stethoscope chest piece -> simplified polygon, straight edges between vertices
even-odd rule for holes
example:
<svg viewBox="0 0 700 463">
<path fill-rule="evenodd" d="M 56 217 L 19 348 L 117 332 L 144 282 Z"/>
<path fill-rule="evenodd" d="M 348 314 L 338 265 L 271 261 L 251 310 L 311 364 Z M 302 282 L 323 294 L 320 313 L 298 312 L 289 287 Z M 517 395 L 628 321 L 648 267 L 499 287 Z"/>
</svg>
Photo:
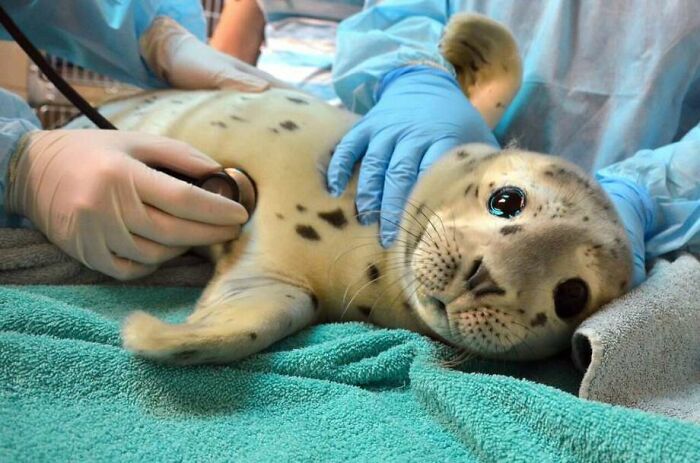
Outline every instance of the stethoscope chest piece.
<svg viewBox="0 0 700 463">
<path fill-rule="evenodd" d="M 206 190 L 223 196 L 239 203 L 241 203 L 251 216 L 256 206 L 256 190 L 255 185 L 251 178 L 244 172 L 235 168 L 225 168 L 223 172 L 218 172 L 208 176 L 199 182 L 198 186 Z"/>
</svg>

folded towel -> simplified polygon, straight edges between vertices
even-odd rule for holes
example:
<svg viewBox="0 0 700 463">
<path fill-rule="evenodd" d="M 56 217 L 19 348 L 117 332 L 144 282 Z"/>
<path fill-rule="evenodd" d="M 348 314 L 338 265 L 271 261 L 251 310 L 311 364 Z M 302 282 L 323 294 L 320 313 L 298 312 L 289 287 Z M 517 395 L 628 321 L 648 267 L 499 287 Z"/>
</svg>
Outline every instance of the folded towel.
<svg viewBox="0 0 700 463">
<path fill-rule="evenodd" d="M 33 230 L 0 228 L 0 284 L 91 284 L 95 283 L 112 284 L 124 284 L 88 268 L 64 253 L 57 247 L 48 241 L 40 232 Z M 133 285 L 184 286 L 204 286 L 212 276 L 213 267 L 209 262 L 196 255 L 187 254 L 166 262 L 158 271 L 151 275 L 127 283 Z"/>
<path fill-rule="evenodd" d="M 652 411 L 700 423 L 700 262 L 691 255 L 683 255 L 672 263 L 660 260 L 656 263 L 646 282 L 620 299 L 614 301 L 582 324 L 575 333 L 573 340 L 574 360 L 581 369 L 586 371 L 579 392 L 580 397 Z"/>
<path fill-rule="evenodd" d="M 553 387 L 491 373 L 512 367 L 487 362 L 467 362 L 466 372 L 445 369 L 440 363 L 454 353 L 413 332 L 383 329 L 359 323 L 329 324 L 313 327 L 280 342 L 260 354 L 230 366 L 179 368 L 162 366 L 135 358 L 120 347 L 119 324 L 128 311 L 142 309 L 174 322 L 186 317 L 200 291 L 193 288 L 143 288 L 110 286 L 0 287 L 0 461 L 300 461 L 700 461 L 700 426 L 636 410 L 587 401 Z M 560 384 L 576 384 L 576 375 L 565 367 L 557 377 L 555 369 L 544 375 Z M 536 372 L 545 363 L 513 367 Z"/>
</svg>

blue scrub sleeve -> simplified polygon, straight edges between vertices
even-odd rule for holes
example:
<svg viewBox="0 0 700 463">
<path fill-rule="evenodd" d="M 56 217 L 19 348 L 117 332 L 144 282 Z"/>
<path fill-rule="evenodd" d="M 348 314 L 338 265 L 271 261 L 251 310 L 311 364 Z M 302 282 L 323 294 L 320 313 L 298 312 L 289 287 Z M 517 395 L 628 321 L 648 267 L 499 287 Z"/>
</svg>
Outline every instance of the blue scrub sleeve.
<svg viewBox="0 0 700 463">
<path fill-rule="evenodd" d="M 75 0 L 68 3 L 54 0 L 3 0 L 3 6 L 24 33 L 38 48 L 86 68 L 120 81 L 142 87 L 160 88 L 167 86 L 152 73 L 140 56 L 139 39 L 157 16 L 168 16 L 180 23 L 201 40 L 206 38 L 206 25 L 200 0 L 131 0 L 111 1 Z M 0 39 L 11 40 L 4 28 L 0 27 Z"/>
<path fill-rule="evenodd" d="M 386 3 L 380 3 L 368 8 L 364 11 L 341 22 L 338 28 L 336 57 L 333 67 L 334 85 L 336 92 L 346 106 L 356 113 L 365 114 L 376 102 L 375 94 L 384 75 L 397 68 L 409 65 L 423 65 L 434 66 L 456 76 L 453 66 L 440 54 L 438 46 L 445 26 L 451 13 L 448 9 L 448 1 L 424 0 L 394 0 Z"/>
<path fill-rule="evenodd" d="M 644 240 L 647 260 L 672 251 L 685 250 L 700 254 L 700 124 L 686 134 L 680 141 L 652 150 L 641 150 L 632 157 L 598 171 L 596 177 L 600 182 L 613 181 L 626 182 L 634 190 L 633 194 L 641 198 L 645 210 L 640 212 L 645 219 Z"/>
<path fill-rule="evenodd" d="M 39 129 L 40 123 L 33 111 L 24 101 L 17 96 L 0 88 L 0 227 L 13 227 L 26 226 L 30 223 L 25 219 L 19 216 L 7 214 L 5 205 L 8 183 L 8 170 L 11 156 L 14 152 L 22 136 L 29 132 Z"/>
</svg>

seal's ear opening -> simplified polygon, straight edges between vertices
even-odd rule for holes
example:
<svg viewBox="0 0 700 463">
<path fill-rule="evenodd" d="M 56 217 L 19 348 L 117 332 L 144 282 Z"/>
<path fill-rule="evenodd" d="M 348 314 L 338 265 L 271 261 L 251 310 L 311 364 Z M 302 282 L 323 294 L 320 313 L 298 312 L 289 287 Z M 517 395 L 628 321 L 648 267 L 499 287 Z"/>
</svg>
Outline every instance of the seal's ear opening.
<svg viewBox="0 0 700 463">
<path fill-rule="evenodd" d="M 460 85 L 474 107 L 479 111 L 486 122 L 491 128 L 495 127 L 520 87 L 522 76 L 522 64 L 517 45 L 513 36 L 504 26 L 484 16 L 473 14 L 457 14 L 452 16 L 446 27 L 440 46 L 442 54 L 455 68 Z"/>
</svg>

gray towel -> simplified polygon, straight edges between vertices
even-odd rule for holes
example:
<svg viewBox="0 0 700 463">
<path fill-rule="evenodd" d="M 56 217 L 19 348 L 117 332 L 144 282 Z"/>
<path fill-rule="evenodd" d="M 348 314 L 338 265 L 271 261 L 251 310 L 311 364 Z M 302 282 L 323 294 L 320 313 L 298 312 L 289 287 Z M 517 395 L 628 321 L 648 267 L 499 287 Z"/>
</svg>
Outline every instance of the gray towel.
<svg viewBox="0 0 700 463">
<path fill-rule="evenodd" d="M 572 342 L 574 362 L 585 372 L 579 391 L 580 397 L 649 411 L 700 423 L 700 262 L 693 256 L 686 254 L 672 262 L 657 260 L 647 281 L 626 295 L 614 301 L 599 312 L 582 323 L 575 333 Z"/>
<path fill-rule="evenodd" d="M 170 260 L 154 273 L 143 278 L 126 282 L 117 281 L 98 272 L 89 269 L 65 254 L 50 242 L 38 231 L 26 229 L 0 229 L 0 284 L 119 284 L 161 286 L 204 286 L 212 276 L 213 266 L 203 258 L 189 254 Z"/>
</svg>

